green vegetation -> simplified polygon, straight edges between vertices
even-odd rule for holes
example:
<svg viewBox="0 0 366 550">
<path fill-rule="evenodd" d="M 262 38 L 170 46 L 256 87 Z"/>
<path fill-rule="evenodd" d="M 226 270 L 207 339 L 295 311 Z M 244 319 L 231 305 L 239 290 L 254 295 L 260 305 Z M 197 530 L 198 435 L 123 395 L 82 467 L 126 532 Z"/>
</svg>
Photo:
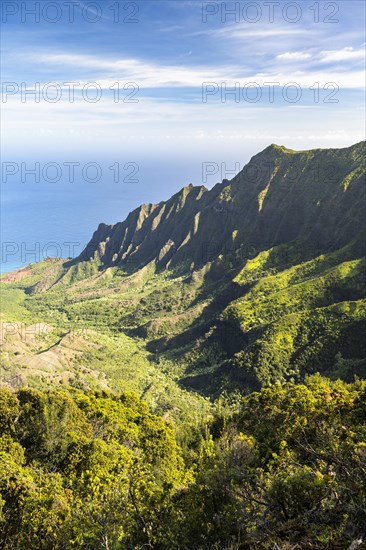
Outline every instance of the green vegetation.
<svg viewBox="0 0 366 550">
<path fill-rule="evenodd" d="M 246 334 L 247 346 L 233 357 L 232 361 L 239 370 L 254 369 L 253 374 L 261 385 L 267 385 L 288 380 L 301 381 L 305 374 L 318 371 L 331 375 L 337 352 L 351 360 L 358 359 L 358 368 L 352 372 L 362 377 L 366 375 L 365 349 L 363 336 L 366 328 L 366 316 L 365 259 L 346 261 L 351 251 L 347 248 L 288 268 L 283 270 L 275 261 L 271 263 L 268 251 L 248 263 L 236 278 L 241 285 L 250 284 L 250 289 L 244 296 L 231 303 L 222 315 L 225 319 L 240 326 L 240 330 Z M 276 251 L 271 251 L 274 256 L 276 261 Z"/>
<path fill-rule="evenodd" d="M 303 548 L 345 549 L 362 536 L 366 518 L 365 495 L 366 453 L 366 383 L 345 384 L 316 377 L 307 378 L 306 385 L 290 385 L 268 388 L 238 401 L 229 409 L 219 402 L 213 420 L 186 429 L 186 439 L 177 438 L 175 426 L 150 413 L 146 404 L 130 393 L 115 395 L 105 393 L 55 390 L 43 392 L 24 388 L 15 393 L 5 389 L 0 390 L 0 488 L 1 492 L 0 545 L 4 550 L 31 549 L 138 549 L 144 547 L 166 549 L 191 549 L 288 548 L 291 543 Z"/>
<path fill-rule="evenodd" d="M 159 418 L 150 414 L 147 407 L 132 394 L 123 394 L 117 397 L 75 391 L 71 393 L 56 390 L 45 393 L 35 390 L 24 389 L 15 394 L 1 390 L 1 450 L 0 454 L 1 514 L 0 544 L 3 549 L 30 548 L 44 549 L 55 548 L 136 548 L 145 543 L 155 542 L 159 537 L 164 540 L 159 524 L 172 495 L 189 481 L 190 471 L 184 472 L 183 461 L 179 456 L 172 427 Z"/>
<path fill-rule="evenodd" d="M 12 288 L 0 282 L 0 297 L 1 295 L 0 304 L 1 302 L 0 317 L 1 321 L 22 321 L 26 319 L 30 320 L 31 318 L 28 311 L 24 305 L 26 296 L 22 290 L 17 288 Z"/>
<path fill-rule="evenodd" d="M 60 271 L 69 272 L 59 263 L 47 267 L 47 277 L 39 266 L 38 278 L 33 272 L 17 282 L 3 283 L 3 320 L 24 322 L 27 326 L 42 323 L 49 326 L 48 337 L 43 346 L 28 345 L 4 331 L 9 345 L 3 347 L 3 364 L 8 368 L 7 381 L 21 375 L 16 387 L 26 383 L 39 388 L 47 387 L 47 382 L 72 384 L 76 387 L 120 391 L 127 388 L 147 400 L 153 411 L 160 414 L 170 408 L 180 410 L 201 407 L 199 396 L 184 391 L 180 386 L 197 389 L 204 395 L 217 397 L 223 390 L 252 391 L 264 386 L 291 381 L 301 382 L 306 374 L 320 372 L 331 377 L 334 370 L 349 382 L 354 374 L 364 377 L 366 373 L 366 350 L 363 336 L 366 326 L 366 300 L 365 259 L 355 257 L 354 245 L 350 244 L 338 250 L 299 262 L 292 251 L 301 249 L 300 244 L 292 243 L 265 250 L 250 260 L 239 271 L 228 267 L 225 282 L 212 280 L 199 272 L 189 276 L 175 275 L 169 271 L 157 272 L 150 267 L 130 275 L 122 274 L 118 268 L 111 268 L 71 283 Z M 49 364 L 68 371 L 68 375 L 53 377 L 27 368 L 35 352 Z M 352 367 L 339 370 L 336 364 L 337 353 Z M 43 282 L 52 280 L 52 272 L 56 280 L 48 289 L 39 290 Z"/>
</svg>

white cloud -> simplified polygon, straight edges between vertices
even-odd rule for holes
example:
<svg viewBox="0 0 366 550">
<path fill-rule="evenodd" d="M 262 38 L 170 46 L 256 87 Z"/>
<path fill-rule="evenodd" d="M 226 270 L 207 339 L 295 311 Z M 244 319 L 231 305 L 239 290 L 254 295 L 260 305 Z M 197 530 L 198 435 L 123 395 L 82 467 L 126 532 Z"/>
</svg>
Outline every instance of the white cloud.
<svg viewBox="0 0 366 550">
<path fill-rule="evenodd" d="M 275 26 L 269 23 L 265 23 L 261 25 L 251 29 L 245 24 L 231 24 L 218 29 L 210 29 L 191 33 L 191 35 L 210 35 L 216 38 L 243 39 L 248 38 L 256 38 L 260 39 L 265 38 L 278 38 L 291 37 L 308 36 L 314 33 L 312 30 L 302 27 L 290 28 L 283 25 L 277 25 Z"/>
<path fill-rule="evenodd" d="M 287 52 L 276 56 L 276 58 L 280 60 L 291 61 L 299 61 L 306 60 L 310 58 L 311 58 L 311 54 L 303 52 Z"/>
<path fill-rule="evenodd" d="M 77 69 L 81 79 L 85 80 L 85 69 L 93 69 L 94 75 L 93 81 L 104 82 L 107 88 L 117 80 L 135 82 L 141 86 L 154 88 L 161 87 L 200 87 L 204 81 L 228 80 L 243 75 L 243 67 L 228 66 L 213 68 L 206 66 L 193 67 L 181 65 L 160 65 L 156 63 L 143 61 L 136 59 L 124 59 L 108 60 L 86 55 L 57 54 L 51 55 L 31 56 L 34 61 L 54 66 L 56 64 L 65 68 L 70 67 Z"/>
<path fill-rule="evenodd" d="M 334 62 L 343 61 L 360 60 L 365 58 L 365 49 L 355 49 L 351 47 L 346 47 L 340 50 L 336 50 L 322 51 L 320 55 L 320 62 Z"/>
<path fill-rule="evenodd" d="M 300 71 L 288 70 L 284 71 L 281 67 L 272 66 L 259 72 L 253 72 L 248 68 L 242 65 L 235 64 L 213 67 L 205 65 L 201 66 L 179 65 L 160 65 L 156 63 L 134 59 L 125 59 L 109 60 L 87 55 L 51 54 L 33 57 L 33 59 L 52 66 L 59 63 L 64 69 L 65 73 L 69 74 L 68 68 L 76 69 L 78 82 L 84 84 L 91 81 L 96 82 L 104 89 L 110 88 L 116 81 L 123 82 L 136 82 L 141 89 L 158 88 L 201 88 L 203 83 L 215 83 L 219 84 L 226 82 L 227 87 L 233 87 L 237 81 L 242 85 L 254 82 L 261 86 L 268 82 L 278 82 L 279 86 L 284 86 L 290 82 L 295 82 L 301 86 L 308 87 L 317 82 L 324 86 L 327 82 L 334 82 L 341 88 L 347 89 L 352 88 L 364 89 L 364 72 L 350 69 L 346 73 L 330 68 L 325 71 L 317 71 L 310 68 Z M 349 54 L 355 53 L 349 49 L 344 49 Z M 65 81 L 71 80 L 65 76 Z M 85 71 L 86 68 L 93 71 Z"/>
<path fill-rule="evenodd" d="M 47 155 L 51 160 L 60 156 L 73 160 L 93 154 L 93 158 L 106 156 L 127 159 L 134 159 L 144 154 L 169 156 L 183 150 L 186 154 L 211 159 L 217 153 L 219 159 L 228 154 L 242 158 L 243 143 L 251 144 L 253 153 L 272 142 L 280 142 L 291 148 L 305 148 L 335 146 L 342 143 L 350 144 L 363 138 L 363 111 L 359 106 L 349 105 L 335 111 L 332 106 L 321 103 L 309 106 L 305 109 L 298 109 L 299 105 L 284 106 L 260 104 L 210 102 L 205 105 L 197 104 L 162 102 L 151 97 L 145 97 L 137 104 L 115 104 L 109 95 L 96 104 L 87 103 L 77 96 L 74 105 L 64 101 L 55 104 L 27 102 L 22 104 L 18 98 L 12 97 L 3 107 L 3 129 L 7 136 L 4 158 L 11 159 L 21 152 L 38 155 Z M 286 117 L 286 126 L 282 124 Z M 297 110 L 292 112 L 288 108 Z"/>
</svg>

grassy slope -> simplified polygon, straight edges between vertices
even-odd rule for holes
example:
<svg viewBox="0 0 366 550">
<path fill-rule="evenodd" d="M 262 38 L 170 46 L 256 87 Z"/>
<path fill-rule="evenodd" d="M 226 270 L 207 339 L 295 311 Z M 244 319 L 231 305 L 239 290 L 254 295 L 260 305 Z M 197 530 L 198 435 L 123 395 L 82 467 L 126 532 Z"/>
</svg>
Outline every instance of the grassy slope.
<svg viewBox="0 0 366 550">
<path fill-rule="evenodd" d="M 239 369 L 252 370 L 259 381 L 266 385 L 290 379 L 300 381 L 307 372 L 319 371 L 329 373 L 336 368 L 339 353 L 344 356 L 354 374 L 366 375 L 365 361 L 357 361 L 365 358 L 364 332 L 366 316 L 365 259 L 352 259 L 352 247 L 346 247 L 339 251 L 323 255 L 309 261 L 283 269 L 276 264 L 276 251 L 265 252 L 247 264 L 236 278 L 241 285 L 250 284 L 250 289 L 245 295 L 232 303 L 225 312 L 225 317 L 239 324 L 247 339 L 248 344 L 245 350 L 237 354 L 233 362 Z M 344 361 L 342 375 L 346 377 L 351 374 Z"/>
<path fill-rule="evenodd" d="M 349 380 L 355 374 L 365 376 L 363 333 L 366 317 L 365 260 L 356 259 L 352 246 L 294 265 L 287 247 L 281 246 L 261 253 L 247 263 L 232 281 L 239 289 L 240 297 L 218 306 L 219 310 L 209 313 L 215 297 L 206 291 L 212 285 L 199 276 L 191 278 L 175 277 L 169 272 L 155 273 L 152 264 L 130 276 L 115 268 L 99 271 L 97 263 L 89 265 L 86 273 L 79 265 L 64 275 L 60 263 L 40 265 L 22 280 L 6 284 L 3 320 L 32 322 L 43 321 L 56 328 L 47 337 L 49 347 L 56 342 L 54 350 L 63 355 L 59 371 L 66 362 L 68 377 L 61 377 L 61 382 L 78 386 L 104 386 L 117 391 L 132 389 L 147 400 L 156 411 L 180 410 L 206 406 L 193 394 L 188 394 L 177 385 L 179 381 L 208 395 L 216 394 L 223 389 L 251 389 L 288 380 L 301 381 L 308 372 L 335 373 Z M 147 350 L 158 339 L 175 342 L 165 350 L 149 354 Z M 236 339 L 239 333 L 243 339 L 239 350 L 231 350 L 230 339 Z M 65 341 L 65 334 L 73 337 L 73 345 Z M 21 356 L 14 363 L 30 363 Z M 71 347 L 76 353 L 62 353 Z M 189 335 L 184 342 L 180 339 L 183 334 Z M 38 385 L 33 376 L 31 382 Z M 60 383 L 59 373 L 55 379 Z"/>
<path fill-rule="evenodd" d="M 29 385 L 42 388 L 49 386 L 63 384 L 81 388 L 100 388 L 115 391 L 134 391 L 142 398 L 146 400 L 154 411 L 180 420 L 208 414 L 211 408 L 206 400 L 179 387 L 176 382 L 176 375 L 162 360 L 159 364 L 150 357 L 142 339 L 128 335 L 123 330 L 135 327 L 140 309 L 139 323 L 148 317 L 152 302 L 156 303 L 156 297 L 149 296 L 154 292 L 163 298 L 169 295 L 169 303 L 162 305 L 162 317 L 166 314 L 170 304 L 181 300 L 179 292 L 171 292 L 173 285 L 166 286 L 165 276 L 154 278 L 150 270 L 125 278 L 116 269 L 101 275 L 96 266 L 87 273 L 68 273 L 64 278 L 60 262 L 43 262 L 20 280 L 9 282 L 1 282 L 3 336 L 2 355 L 2 381 L 9 385 Z M 146 311 L 141 313 L 140 300 L 146 298 Z M 42 292 L 38 292 L 47 285 L 51 288 Z M 174 291 L 180 286 L 174 284 Z M 18 322 L 9 325 L 8 321 Z"/>
</svg>

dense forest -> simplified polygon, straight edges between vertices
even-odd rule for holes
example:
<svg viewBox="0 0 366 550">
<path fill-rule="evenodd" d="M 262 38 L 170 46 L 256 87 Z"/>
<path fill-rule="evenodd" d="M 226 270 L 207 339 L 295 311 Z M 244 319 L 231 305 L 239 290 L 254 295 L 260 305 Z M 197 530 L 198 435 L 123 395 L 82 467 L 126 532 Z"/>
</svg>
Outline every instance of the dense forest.
<svg viewBox="0 0 366 550">
<path fill-rule="evenodd" d="M 151 414 L 147 405 L 131 392 L 118 395 L 102 392 L 22 389 L 16 392 L 3 389 L 0 393 L 1 422 L 0 480 L 1 496 L 0 546 L 10 550 L 29 548 L 45 549 L 174 549 L 309 548 L 346 549 L 363 537 L 366 523 L 366 382 L 332 382 L 319 376 L 311 376 L 304 385 L 291 384 L 274 386 L 228 404 L 219 400 L 211 417 L 204 424 L 194 423 L 182 427 Z"/>
</svg>

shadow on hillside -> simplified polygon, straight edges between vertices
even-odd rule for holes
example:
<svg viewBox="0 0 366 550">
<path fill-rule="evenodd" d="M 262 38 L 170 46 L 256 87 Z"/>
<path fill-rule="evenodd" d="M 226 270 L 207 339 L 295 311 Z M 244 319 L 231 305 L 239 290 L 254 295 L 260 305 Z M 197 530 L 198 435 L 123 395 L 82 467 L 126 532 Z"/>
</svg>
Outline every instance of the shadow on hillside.
<svg viewBox="0 0 366 550">
<path fill-rule="evenodd" d="M 147 345 L 147 350 L 154 354 L 170 350 L 175 350 L 191 345 L 196 339 L 203 338 L 218 325 L 229 327 L 229 323 L 225 321 L 218 321 L 216 316 L 220 313 L 234 300 L 242 296 L 245 291 L 242 286 L 231 280 L 228 283 L 224 284 L 219 292 L 216 291 L 216 296 L 204 309 L 199 317 L 195 320 L 191 326 L 179 334 L 170 337 L 166 336 L 152 340 Z M 212 289 L 212 282 L 208 282 L 208 289 L 204 288 L 203 292 L 190 304 L 191 308 L 203 299 L 209 298 L 209 290 Z M 232 327 L 225 332 L 235 332 L 238 336 L 240 331 Z"/>
</svg>

